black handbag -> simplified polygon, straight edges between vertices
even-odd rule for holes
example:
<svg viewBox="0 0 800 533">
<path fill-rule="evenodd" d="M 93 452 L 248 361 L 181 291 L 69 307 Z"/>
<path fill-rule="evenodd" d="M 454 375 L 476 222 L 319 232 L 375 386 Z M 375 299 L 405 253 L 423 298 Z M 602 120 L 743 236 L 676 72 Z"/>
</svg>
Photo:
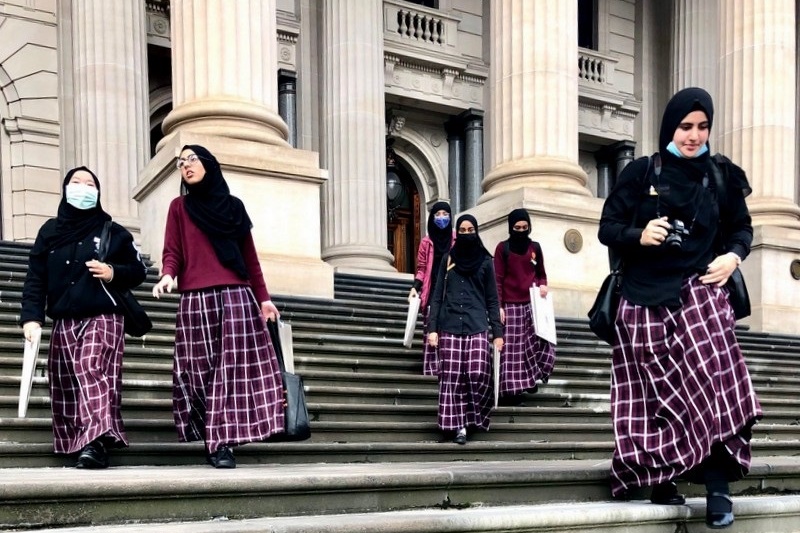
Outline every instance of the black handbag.
<svg viewBox="0 0 800 533">
<path fill-rule="evenodd" d="M 107 286 L 106 289 L 111 295 L 124 318 L 124 332 L 129 335 L 135 337 L 140 337 L 145 335 L 152 329 L 153 325 L 149 317 L 144 309 L 131 292 L 130 290 L 120 290 Z M 98 248 L 98 260 L 105 261 L 110 245 L 110 229 L 113 222 L 107 221 L 104 225 L 100 238 L 100 242 Z"/>
<path fill-rule="evenodd" d="M 277 441 L 299 441 L 306 440 L 311 437 L 311 431 L 302 378 L 296 374 L 286 371 L 277 323 L 267 320 L 267 326 L 268 332 L 272 341 L 280 367 L 285 397 L 286 406 L 284 415 L 285 419 L 284 433 L 273 436 L 268 440 Z"/>
<path fill-rule="evenodd" d="M 588 314 L 590 328 L 593 333 L 609 344 L 613 344 L 615 337 L 615 322 L 621 296 L 622 271 L 618 268 L 610 273 L 603 282 L 599 290 L 595 301 Z"/>
<path fill-rule="evenodd" d="M 743 276 L 738 266 L 732 273 L 725 285 L 729 292 L 729 302 L 733 310 L 736 319 L 739 320 L 750 316 L 751 310 L 749 295 Z"/>
</svg>

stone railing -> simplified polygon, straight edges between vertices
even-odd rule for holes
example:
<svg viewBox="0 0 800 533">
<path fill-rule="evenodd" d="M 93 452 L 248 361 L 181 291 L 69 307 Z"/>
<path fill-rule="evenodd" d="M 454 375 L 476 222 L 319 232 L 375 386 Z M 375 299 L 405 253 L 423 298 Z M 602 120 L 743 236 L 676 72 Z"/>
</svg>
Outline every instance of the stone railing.
<svg viewBox="0 0 800 533">
<path fill-rule="evenodd" d="M 585 48 L 579 48 L 578 61 L 579 81 L 589 85 L 600 86 L 604 88 L 609 88 L 614 85 L 614 75 L 617 59 Z"/>
<path fill-rule="evenodd" d="M 455 51 L 457 44 L 458 19 L 440 11 L 397 0 L 384 0 L 384 35 L 386 39 L 396 42 L 402 42 L 429 50 L 434 49 L 444 51 Z"/>
</svg>

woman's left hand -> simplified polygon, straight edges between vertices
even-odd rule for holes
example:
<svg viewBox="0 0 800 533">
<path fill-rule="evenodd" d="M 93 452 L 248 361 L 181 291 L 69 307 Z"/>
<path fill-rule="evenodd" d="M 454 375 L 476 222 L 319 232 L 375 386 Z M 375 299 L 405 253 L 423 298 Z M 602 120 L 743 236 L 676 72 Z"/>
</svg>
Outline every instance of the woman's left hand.
<svg viewBox="0 0 800 533">
<path fill-rule="evenodd" d="M 90 260 L 85 263 L 93 277 L 98 278 L 105 282 L 109 282 L 113 279 L 114 271 L 112 266 L 106 263 L 101 262 L 97 260 Z"/>
<path fill-rule="evenodd" d="M 704 284 L 714 284 L 719 287 L 724 286 L 733 271 L 737 268 L 739 261 L 734 253 L 726 253 L 715 258 L 708 266 L 706 273 L 698 278 Z"/>
<path fill-rule="evenodd" d="M 548 292 L 548 287 L 545 285 L 540 285 L 539 288 L 539 292 L 541 297 L 544 298 L 547 296 Z"/>
<path fill-rule="evenodd" d="M 501 352 L 504 346 L 504 340 L 502 337 L 498 337 L 493 339 L 493 344 L 496 349 Z"/>
<path fill-rule="evenodd" d="M 280 317 L 280 313 L 277 308 L 272 302 L 273 301 L 269 300 L 261 303 L 261 310 L 262 314 L 266 320 L 276 321 Z"/>
</svg>

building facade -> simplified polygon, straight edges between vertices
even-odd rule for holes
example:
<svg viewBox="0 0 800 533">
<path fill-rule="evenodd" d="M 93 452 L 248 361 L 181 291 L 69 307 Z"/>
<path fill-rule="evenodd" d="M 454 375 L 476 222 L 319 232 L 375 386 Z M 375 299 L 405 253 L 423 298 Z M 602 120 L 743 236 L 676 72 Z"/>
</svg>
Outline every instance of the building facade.
<svg viewBox="0 0 800 533">
<path fill-rule="evenodd" d="M 746 321 L 754 330 L 800 334 L 800 220 L 798 166 L 798 0 L 419 0 L 0 0 L 0 230 L 3 240 L 31 241 L 43 221 L 55 213 L 64 170 L 82 164 L 94 169 L 101 180 L 104 207 L 135 233 L 145 252 L 158 261 L 168 202 L 180 192 L 175 157 L 184 144 L 203 144 L 219 157 L 233 192 L 244 200 L 254 222 L 254 234 L 271 291 L 278 293 L 331 297 L 334 271 L 410 277 L 429 205 L 448 199 L 455 211 L 475 214 L 488 249 L 506 236 L 505 214 L 522 206 L 532 214 L 534 237 L 542 243 L 558 315 L 584 317 L 607 270 L 606 250 L 595 238 L 602 203 L 620 171 L 634 158 L 655 152 L 661 109 L 674 91 L 692 85 L 705 87 L 715 99 L 716 113 L 711 144 L 746 169 L 754 191 L 748 201 L 756 230 L 752 253 L 742 267 L 753 299 L 753 316 Z"/>
</svg>

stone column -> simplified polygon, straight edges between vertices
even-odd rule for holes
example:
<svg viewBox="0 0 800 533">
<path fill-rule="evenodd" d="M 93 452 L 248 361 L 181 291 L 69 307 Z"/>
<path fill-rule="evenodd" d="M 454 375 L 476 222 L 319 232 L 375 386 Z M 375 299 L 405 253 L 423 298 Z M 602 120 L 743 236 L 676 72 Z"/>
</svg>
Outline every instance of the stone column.
<svg viewBox="0 0 800 533">
<path fill-rule="evenodd" d="M 775 0 L 768 2 L 742 2 L 738 0 L 720 0 L 721 29 L 720 90 L 716 123 L 722 152 L 746 170 L 754 193 L 748 201 L 754 225 L 771 225 L 800 229 L 800 209 L 795 202 L 796 128 L 797 106 L 796 102 L 795 41 L 796 24 L 794 0 Z"/>
<path fill-rule="evenodd" d="M 483 111 L 471 109 L 460 115 L 464 125 L 464 206 L 465 210 L 476 205 L 481 194 L 481 185 L 483 178 L 483 155 L 484 151 L 483 140 Z"/>
<path fill-rule="evenodd" d="M 672 94 L 685 87 L 701 87 L 708 91 L 716 102 L 717 92 L 719 49 L 719 0 L 673 0 L 672 7 L 673 26 L 671 67 L 672 73 Z"/>
<path fill-rule="evenodd" d="M 525 187 L 536 187 L 591 196 L 587 186 L 587 176 L 578 163 L 577 2 L 558 0 L 499 0 L 490 2 L 490 74 L 489 166 L 490 170 L 484 181 L 484 193 L 481 203 L 501 193 Z"/>
<path fill-rule="evenodd" d="M 149 130 L 145 14 L 145 3 L 140 1 L 110 2 L 103 0 L 72 0 L 68 7 L 71 12 L 71 56 L 72 96 L 67 99 L 71 114 L 70 120 L 62 125 L 73 152 L 64 156 L 68 166 L 86 166 L 96 173 L 101 183 L 101 200 L 104 208 L 120 223 L 138 232 L 137 205 L 132 199 L 132 189 L 136 186 L 138 175 L 149 159 Z"/>
<path fill-rule="evenodd" d="M 445 128 L 447 133 L 448 149 L 448 175 L 450 204 L 453 215 L 463 210 L 463 175 L 464 143 L 463 132 L 460 122 L 456 119 L 452 119 L 445 124 Z"/>
<path fill-rule="evenodd" d="M 322 84 L 322 119 L 321 146 L 322 166 L 328 169 L 331 177 L 325 188 L 323 243 L 323 258 L 337 269 L 346 268 L 392 271 L 393 258 L 387 248 L 387 222 L 386 169 L 384 143 L 385 122 L 382 3 L 371 0 L 323 0 L 320 7 L 322 14 L 321 50 Z"/>
<path fill-rule="evenodd" d="M 607 149 L 605 147 L 594 154 L 597 165 L 597 194 L 598 198 L 607 198 L 614 184 L 614 177 L 611 170 L 611 166 L 608 159 Z"/>
<path fill-rule="evenodd" d="M 165 137 L 159 143 L 159 147 L 165 146 L 177 130 L 254 141 L 270 145 L 287 146 L 288 128 L 278 113 L 277 97 L 276 16 L 276 0 L 171 0 L 172 77 L 173 81 L 173 109 L 163 122 Z"/>
<path fill-rule="evenodd" d="M 636 143 L 632 141 L 620 141 L 611 145 L 610 148 L 613 154 L 615 166 L 615 175 L 614 184 L 616 180 L 627 165 L 634 160 L 634 158 Z"/>
<path fill-rule="evenodd" d="M 296 105 L 297 93 L 296 89 L 297 85 L 297 73 L 282 69 L 279 72 L 278 101 L 279 114 L 287 125 L 288 131 L 288 141 L 292 147 L 297 147 L 297 114 Z"/>
</svg>

